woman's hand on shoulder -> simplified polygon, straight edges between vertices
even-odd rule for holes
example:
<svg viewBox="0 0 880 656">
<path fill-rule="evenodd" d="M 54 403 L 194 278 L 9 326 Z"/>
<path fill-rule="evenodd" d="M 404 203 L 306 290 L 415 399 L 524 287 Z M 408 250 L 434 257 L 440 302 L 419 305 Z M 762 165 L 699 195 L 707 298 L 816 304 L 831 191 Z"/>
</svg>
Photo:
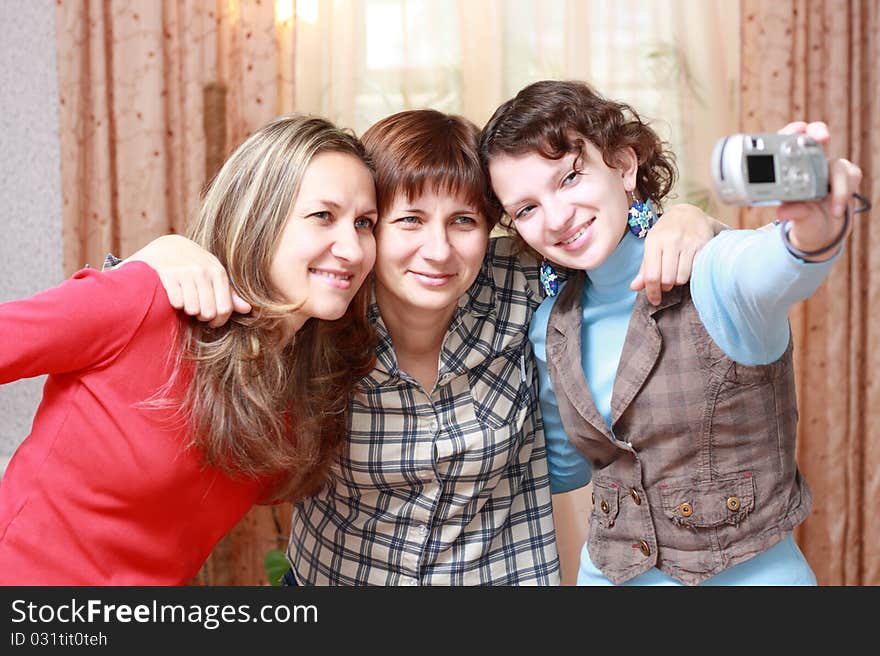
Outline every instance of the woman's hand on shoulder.
<svg viewBox="0 0 880 656">
<path fill-rule="evenodd" d="M 143 261 L 157 271 L 170 303 L 175 309 L 182 310 L 188 315 L 193 316 L 213 327 L 223 326 L 233 311 L 244 314 L 251 312 L 251 306 L 232 289 L 227 272 L 216 257 L 192 241 L 180 235 L 165 235 L 154 240 L 124 261 Z"/>
<path fill-rule="evenodd" d="M 644 255 L 641 267 L 630 288 L 636 291 L 644 290 L 649 301 L 656 306 L 660 303 L 663 292 L 689 282 L 696 253 L 713 237 L 728 226 L 707 215 L 698 207 L 688 204 L 677 204 L 668 208 L 660 219 L 651 229 L 645 239 Z"/>
</svg>

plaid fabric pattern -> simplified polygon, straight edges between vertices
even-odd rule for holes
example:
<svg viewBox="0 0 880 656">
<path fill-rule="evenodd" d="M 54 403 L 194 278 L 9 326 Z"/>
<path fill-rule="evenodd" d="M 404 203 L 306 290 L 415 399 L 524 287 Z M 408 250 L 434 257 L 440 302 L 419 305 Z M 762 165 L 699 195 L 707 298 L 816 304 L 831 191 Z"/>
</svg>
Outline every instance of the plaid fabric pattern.
<svg viewBox="0 0 880 656">
<path fill-rule="evenodd" d="M 369 313 L 380 335 L 377 365 L 353 400 L 346 448 L 322 491 L 294 507 L 288 555 L 300 583 L 316 585 L 481 585 L 558 584 L 559 576 L 544 440 L 537 395 L 535 368 L 527 335 L 529 321 L 540 300 L 537 264 L 523 264 L 512 252 L 510 238 L 493 239 L 480 274 L 457 308 L 441 350 L 438 382 L 433 390 L 426 390 L 399 368 L 390 339 L 374 302 Z"/>
<path fill-rule="evenodd" d="M 588 543 L 589 558 L 612 581 L 619 584 L 654 567 L 688 585 L 694 585 L 773 546 L 806 518 L 813 498 L 794 461 L 797 415 L 791 347 L 774 363 L 751 367 L 734 362 L 715 344 L 703 325 L 686 285 L 665 293 L 660 307 L 651 306 L 642 291 L 636 299 L 614 384 L 612 399 L 613 434 L 596 409 L 580 366 L 580 328 L 583 276 L 578 276 L 567 286 L 551 312 L 547 332 L 548 369 L 568 438 L 593 464 L 593 504 Z"/>
</svg>

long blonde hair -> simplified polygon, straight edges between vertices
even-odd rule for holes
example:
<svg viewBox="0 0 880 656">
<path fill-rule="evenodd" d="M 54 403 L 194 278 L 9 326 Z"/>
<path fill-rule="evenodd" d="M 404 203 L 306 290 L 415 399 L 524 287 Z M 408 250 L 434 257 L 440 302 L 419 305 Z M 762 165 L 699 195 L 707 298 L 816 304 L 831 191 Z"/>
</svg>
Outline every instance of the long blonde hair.
<svg viewBox="0 0 880 656">
<path fill-rule="evenodd" d="M 375 334 L 366 316 L 369 286 L 365 284 L 355 296 L 344 316 L 336 321 L 308 320 L 288 344 L 280 338 L 283 318 L 299 305 L 284 299 L 270 281 L 270 265 L 306 168 L 318 152 L 342 152 L 366 162 L 363 145 L 352 135 L 317 117 L 287 116 L 272 121 L 244 141 L 227 160 L 206 191 L 198 216 L 187 236 L 220 259 L 239 294 L 255 309 L 248 315 L 235 314 L 225 326 L 216 329 L 190 318 L 182 318 L 175 375 L 185 367 L 193 371 L 178 409 L 191 431 L 191 443 L 203 451 L 206 462 L 231 474 L 265 478 L 271 482 L 269 498 L 295 499 L 315 491 L 322 484 L 346 434 L 349 398 L 354 385 L 371 370 L 375 360 Z"/>
</svg>

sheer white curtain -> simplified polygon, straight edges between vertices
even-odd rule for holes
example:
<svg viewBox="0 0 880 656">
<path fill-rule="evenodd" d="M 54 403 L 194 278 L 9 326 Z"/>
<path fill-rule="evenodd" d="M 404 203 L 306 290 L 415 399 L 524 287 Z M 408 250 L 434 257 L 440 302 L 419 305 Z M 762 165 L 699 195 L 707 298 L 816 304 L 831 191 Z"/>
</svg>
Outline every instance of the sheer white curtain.
<svg viewBox="0 0 880 656">
<path fill-rule="evenodd" d="M 540 79 L 584 79 L 606 95 L 633 104 L 671 144 L 678 157 L 682 177 L 676 190 L 678 199 L 701 202 L 724 220 L 732 218 L 731 212 L 712 203 L 707 159 L 716 138 L 737 128 L 739 2 L 727 0 L 425 0 L 295 0 L 294 106 L 297 110 L 322 114 L 360 134 L 378 118 L 403 109 L 427 107 L 463 114 L 482 126 L 497 106 L 527 84 Z"/>
<path fill-rule="evenodd" d="M 713 201 L 708 163 L 713 144 L 720 136 L 738 130 L 740 0 L 296 0 L 294 108 L 321 114 L 360 133 L 381 117 L 400 110 L 425 107 L 462 114 L 482 126 L 498 105 L 529 83 L 542 79 L 582 79 L 607 96 L 630 104 L 668 141 L 676 154 L 680 172 L 674 200 L 695 202 L 725 222 L 735 224 L 736 212 Z M 590 506 L 590 486 L 553 498 L 564 583 L 574 582 Z"/>
</svg>

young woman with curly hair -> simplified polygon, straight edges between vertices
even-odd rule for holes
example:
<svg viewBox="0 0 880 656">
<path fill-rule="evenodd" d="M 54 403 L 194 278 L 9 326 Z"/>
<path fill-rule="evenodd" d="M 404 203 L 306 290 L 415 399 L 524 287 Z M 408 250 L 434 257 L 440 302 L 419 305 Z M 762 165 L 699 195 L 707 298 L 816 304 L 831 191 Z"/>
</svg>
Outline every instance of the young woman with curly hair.
<svg viewBox="0 0 880 656">
<path fill-rule="evenodd" d="M 594 498 L 588 541 L 582 548 L 578 581 L 581 585 L 698 585 L 816 584 L 813 573 L 794 541 L 792 531 L 807 516 L 812 496 L 795 463 L 796 403 L 788 314 L 792 305 L 813 293 L 830 270 L 846 231 L 842 208 L 861 175 L 857 167 L 841 159 L 831 166 L 832 194 L 823 202 L 782 205 L 778 215 L 789 224 L 758 231 L 730 230 L 722 233 L 697 254 L 689 284 L 669 289 L 656 307 L 628 286 L 642 259 L 644 233 L 671 186 L 675 168 L 661 141 L 629 105 L 609 100 L 581 82 L 545 81 L 530 85 L 498 108 L 481 133 L 480 152 L 498 202 L 525 243 L 549 261 L 573 272 L 559 294 L 547 299 L 536 312 L 529 331 L 538 365 L 551 482 L 554 492 L 567 492 L 592 482 Z M 825 124 L 791 124 L 787 129 L 827 139 Z"/>
</svg>

